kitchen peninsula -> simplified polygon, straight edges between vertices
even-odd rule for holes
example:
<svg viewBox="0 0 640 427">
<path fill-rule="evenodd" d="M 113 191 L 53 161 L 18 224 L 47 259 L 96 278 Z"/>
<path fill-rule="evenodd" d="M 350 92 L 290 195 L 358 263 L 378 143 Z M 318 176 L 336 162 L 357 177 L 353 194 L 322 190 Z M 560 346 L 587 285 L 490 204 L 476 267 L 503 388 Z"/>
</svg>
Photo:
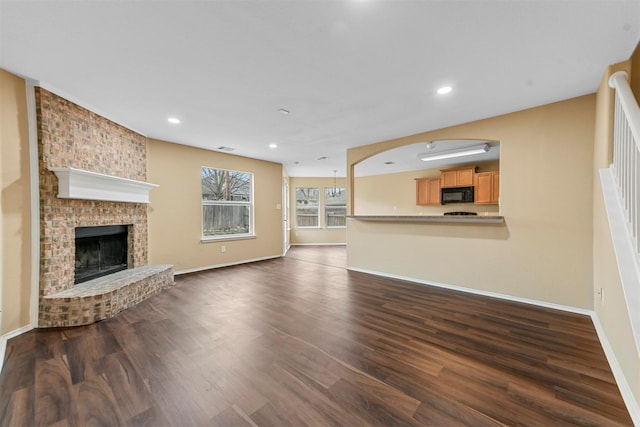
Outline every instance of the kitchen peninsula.
<svg viewBox="0 0 640 427">
<path fill-rule="evenodd" d="M 451 215 L 356 215 L 347 217 L 348 219 L 362 221 L 408 223 L 453 223 L 466 224 L 470 223 L 477 224 L 500 224 L 505 222 L 504 217 L 495 215 L 489 216 L 461 215 L 457 216 Z"/>
</svg>

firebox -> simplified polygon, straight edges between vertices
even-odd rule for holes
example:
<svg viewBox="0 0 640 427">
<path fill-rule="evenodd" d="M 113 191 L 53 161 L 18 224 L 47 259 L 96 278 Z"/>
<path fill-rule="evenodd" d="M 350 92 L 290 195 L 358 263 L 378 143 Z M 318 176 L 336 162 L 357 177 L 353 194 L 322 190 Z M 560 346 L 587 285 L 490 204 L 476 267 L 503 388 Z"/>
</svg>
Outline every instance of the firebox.
<svg viewBox="0 0 640 427">
<path fill-rule="evenodd" d="M 128 225 L 115 225 L 111 226 L 83 227 L 75 227 L 75 278 L 74 283 L 78 284 L 99 277 L 114 273 L 128 268 Z"/>
</svg>

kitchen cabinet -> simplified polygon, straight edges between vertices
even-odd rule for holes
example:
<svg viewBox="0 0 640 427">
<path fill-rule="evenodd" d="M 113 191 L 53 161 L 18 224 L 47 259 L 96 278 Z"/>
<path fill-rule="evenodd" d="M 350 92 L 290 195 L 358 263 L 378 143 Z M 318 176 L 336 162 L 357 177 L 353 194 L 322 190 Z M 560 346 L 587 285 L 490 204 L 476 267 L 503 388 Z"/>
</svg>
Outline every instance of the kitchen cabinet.
<svg viewBox="0 0 640 427">
<path fill-rule="evenodd" d="M 499 171 L 490 171 L 492 172 L 475 173 L 475 204 L 498 204 L 499 200 L 500 185 L 499 178 L 500 180 L 500 175 Z"/>
<path fill-rule="evenodd" d="M 417 178 L 416 181 L 416 205 L 440 205 L 440 178 Z"/>
<path fill-rule="evenodd" d="M 441 187 L 445 188 L 448 187 L 474 186 L 475 165 L 471 167 L 467 166 L 463 168 L 441 170 Z"/>
</svg>

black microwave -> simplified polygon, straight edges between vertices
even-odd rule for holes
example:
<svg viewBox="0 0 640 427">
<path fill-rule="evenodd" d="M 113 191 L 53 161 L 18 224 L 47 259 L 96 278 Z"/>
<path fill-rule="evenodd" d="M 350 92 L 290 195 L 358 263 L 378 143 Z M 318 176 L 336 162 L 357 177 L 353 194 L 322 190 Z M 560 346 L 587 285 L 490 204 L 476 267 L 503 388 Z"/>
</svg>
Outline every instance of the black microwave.
<svg viewBox="0 0 640 427">
<path fill-rule="evenodd" d="M 443 205 L 453 203 L 474 203 L 474 189 L 473 185 L 468 187 L 441 188 L 441 204 Z"/>
</svg>

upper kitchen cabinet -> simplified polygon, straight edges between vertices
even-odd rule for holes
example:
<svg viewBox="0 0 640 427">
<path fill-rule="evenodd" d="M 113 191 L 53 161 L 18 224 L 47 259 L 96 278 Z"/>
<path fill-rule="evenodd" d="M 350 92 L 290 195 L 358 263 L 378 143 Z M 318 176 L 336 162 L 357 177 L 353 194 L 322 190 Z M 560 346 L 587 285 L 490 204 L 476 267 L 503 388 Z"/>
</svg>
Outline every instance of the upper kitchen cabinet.
<svg viewBox="0 0 640 427">
<path fill-rule="evenodd" d="M 463 166 L 463 167 L 441 170 L 441 187 L 444 188 L 450 187 L 473 186 L 474 182 L 475 166 Z"/>
<path fill-rule="evenodd" d="M 429 205 L 441 205 L 440 196 L 440 178 L 418 178 L 416 181 L 416 205 L 424 206 Z"/>
<path fill-rule="evenodd" d="M 499 204 L 500 180 L 500 175 L 499 171 L 492 171 L 475 174 L 475 204 Z"/>
</svg>

